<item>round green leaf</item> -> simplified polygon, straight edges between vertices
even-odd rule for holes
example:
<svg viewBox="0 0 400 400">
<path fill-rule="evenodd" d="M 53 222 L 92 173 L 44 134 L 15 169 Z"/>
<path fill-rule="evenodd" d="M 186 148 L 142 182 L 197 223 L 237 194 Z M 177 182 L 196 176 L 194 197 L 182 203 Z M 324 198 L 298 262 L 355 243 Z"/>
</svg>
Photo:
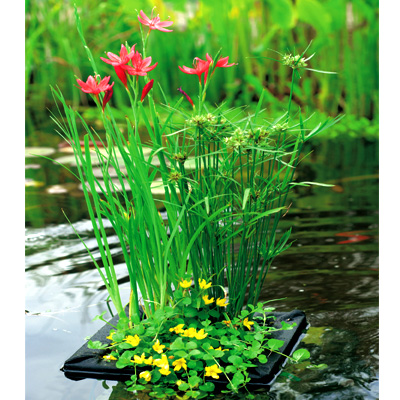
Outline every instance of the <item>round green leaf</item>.
<svg viewBox="0 0 400 400">
<path fill-rule="evenodd" d="M 294 352 L 292 356 L 297 362 L 303 361 L 310 358 L 310 354 L 308 350 L 304 349 L 299 349 Z"/>
</svg>

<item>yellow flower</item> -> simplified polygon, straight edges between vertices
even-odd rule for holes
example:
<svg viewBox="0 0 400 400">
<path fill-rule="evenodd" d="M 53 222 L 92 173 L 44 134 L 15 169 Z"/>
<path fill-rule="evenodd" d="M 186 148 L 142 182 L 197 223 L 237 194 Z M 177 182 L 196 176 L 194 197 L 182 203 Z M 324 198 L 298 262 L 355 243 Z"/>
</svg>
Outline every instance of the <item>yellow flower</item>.
<svg viewBox="0 0 400 400">
<path fill-rule="evenodd" d="M 218 374 L 223 372 L 219 369 L 217 365 L 218 364 L 215 364 L 209 367 L 205 367 L 205 376 L 210 376 L 215 379 L 219 379 L 219 378 Z"/>
<path fill-rule="evenodd" d="M 125 341 L 130 344 L 134 347 L 136 347 L 139 343 L 141 339 L 136 335 L 134 336 L 128 335 L 127 337 L 123 339 Z"/>
<path fill-rule="evenodd" d="M 182 280 L 183 281 L 179 283 L 181 287 L 186 288 L 184 289 L 191 287 L 192 283 L 192 282 L 191 278 L 190 281 Z"/>
<path fill-rule="evenodd" d="M 179 380 L 177 381 L 176 382 L 177 387 L 178 386 L 186 382 L 183 382 L 185 381 Z"/>
<path fill-rule="evenodd" d="M 104 354 L 103 359 L 108 360 L 117 360 L 117 358 L 113 356 L 111 354 L 109 355 L 105 355 Z"/>
<path fill-rule="evenodd" d="M 199 285 L 202 290 L 209 289 L 207 288 L 211 287 L 211 284 L 213 283 L 209 282 L 208 285 L 204 279 L 199 279 L 198 282 L 199 280 Z"/>
<path fill-rule="evenodd" d="M 205 337 L 209 334 L 204 332 L 204 329 L 199 330 L 195 335 L 195 338 L 199 340 L 201 340 L 205 338 Z"/>
<path fill-rule="evenodd" d="M 169 331 L 171 332 L 175 332 L 177 334 L 184 332 L 185 331 L 181 328 L 183 328 L 184 324 L 180 324 L 174 327 L 175 328 L 170 328 Z"/>
<path fill-rule="evenodd" d="M 231 322 L 230 320 L 224 320 L 226 321 L 221 321 L 228 326 L 232 323 Z"/>
<path fill-rule="evenodd" d="M 172 366 L 175 366 L 174 371 L 178 371 L 182 368 L 186 370 L 187 370 L 186 360 L 184 358 L 180 358 L 172 363 Z"/>
<path fill-rule="evenodd" d="M 214 298 L 213 296 L 210 300 L 208 297 L 208 295 L 204 295 L 202 298 L 204 301 L 206 305 L 210 304 L 214 302 Z"/>
<path fill-rule="evenodd" d="M 145 355 L 143 352 L 142 355 L 139 357 L 138 355 L 134 355 L 134 361 L 132 362 L 139 364 L 143 364 L 145 359 Z"/>
<path fill-rule="evenodd" d="M 165 364 L 161 366 L 159 370 L 160 374 L 164 375 L 166 376 L 170 374 L 172 372 L 169 369 L 169 365 L 167 364 Z"/>
<path fill-rule="evenodd" d="M 190 329 L 185 329 L 182 335 L 182 336 L 186 337 L 190 337 L 191 338 L 195 337 L 197 333 L 195 328 L 188 328 Z"/>
<path fill-rule="evenodd" d="M 250 331 L 251 329 L 251 325 L 254 325 L 254 322 L 250 321 L 249 322 L 247 316 L 243 321 L 243 325 L 247 327 Z"/>
<path fill-rule="evenodd" d="M 152 365 L 153 361 L 153 357 L 151 355 L 148 359 L 144 359 L 143 362 L 144 364 L 148 365 Z"/>
<path fill-rule="evenodd" d="M 113 341 L 113 335 L 117 332 L 111 332 L 109 336 L 105 337 L 108 339 L 112 341 L 111 346 L 115 345 L 116 343 L 117 342 Z"/>
<path fill-rule="evenodd" d="M 139 378 L 142 378 L 145 379 L 148 383 L 151 379 L 151 373 L 148 371 L 144 371 L 139 374 Z"/>
<path fill-rule="evenodd" d="M 172 372 L 169 370 L 169 366 L 167 356 L 164 354 L 163 354 L 161 359 L 158 359 L 153 361 L 153 365 L 156 366 L 160 368 L 159 371 L 161 374 L 166 376 L 170 374 Z"/>
<path fill-rule="evenodd" d="M 155 351 L 160 354 L 163 352 L 163 348 L 165 348 L 165 345 L 161 345 L 158 339 L 157 340 L 156 342 L 152 347 L 154 350 Z"/>
<path fill-rule="evenodd" d="M 209 351 L 211 349 L 221 351 L 230 351 L 227 349 L 222 349 L 222 348 L 220 345 L 219 347 L 214 349 L 211 345 L 209 348 Z"/>
<path fill-rule="evenodd" d="M 157 359 L 153 360 L 153 365 L 159 367 L 163 366 L 164 365 L 168 365 L 168 360 L 166 355 L 164 354 L 162 354 L 162 358 L 161 359 Z"/>
<path fill-rule="evenodd" d="M 225 298 L 221 299 L 219 298 L 216 300 L 216 304 L 221 307 L 225 307 L 229 304 Z"/>
</svg>

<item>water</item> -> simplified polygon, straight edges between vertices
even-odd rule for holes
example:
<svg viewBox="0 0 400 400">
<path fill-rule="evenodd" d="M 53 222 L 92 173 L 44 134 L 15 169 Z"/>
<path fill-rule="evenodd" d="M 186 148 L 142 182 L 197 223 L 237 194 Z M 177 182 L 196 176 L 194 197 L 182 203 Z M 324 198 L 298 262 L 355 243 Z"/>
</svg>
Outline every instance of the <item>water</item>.
<svg viewBox="0 0 400 400">
<path fill-rule="evenodd" d="M 326 363 L 329 367 L 321 371 L 307 368 L 308 362 L 287 367 L 268 393 L 258 391 L 257 399 L 297 399 L 378 399 L 378 187 L 376 143 L 354 141 L 347 143 L 322 143 L 314 155 L 301 167 L 305 174 L 298 179 L 334 183 L 334 188 L 301 188 L 291 197 L 292 205 L 282 224 L 282 229 L 293 226 L 293 246 L 276 259 L 265 284 L 262 295 L 262 300 L 281 299 L 273 304 L 278 311 L 300 309 L 305 311 L 311 326 L 301 345 L 309 350 L 313 364 Z M 66 379 L 60 370 L 64 361 L 85 342 L 85 338 L 98 330 L 104 324 L 91 319 L 107 309 L 106 303 L 107 293 L 86 251 L 62 214 L 62 208 L 97 258 L 96 243 L 85 209 L 83 194 L 69 173 L 50 161 L 36 157 L 27 157 L 26 165 L 26 400 L 37 400 L 45 398 L 69 400 L 94 399 L 98 400 L 147 399 L 144 395 L 134 395 L 125 391 L 123 385 L 109 380 L 107 389 L 100 381 L 88 379 L 76 382 Z M 110 231 L 113 255 L 121 281 L 123 298 L 128 301 L 129 285 L 117 239 Z M 60 153 L 54 138 L 54 148 L 39 150 L 54 158 L 67 154 Z M 220 396 L 225 399 L 241 397 Z"/>
</svg>

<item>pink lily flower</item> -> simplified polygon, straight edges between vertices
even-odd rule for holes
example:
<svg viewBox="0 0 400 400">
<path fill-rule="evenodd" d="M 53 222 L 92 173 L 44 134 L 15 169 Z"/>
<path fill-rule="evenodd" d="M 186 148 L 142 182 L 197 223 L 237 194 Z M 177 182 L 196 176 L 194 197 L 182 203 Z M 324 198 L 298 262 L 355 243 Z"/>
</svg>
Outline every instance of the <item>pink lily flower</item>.
<svg viewBox="0 0 400 400">
<path fill-rule="evenodd" d="M 178 66 L 179 69 L 183 72 L 187 74 L 195 74 L 198 76 L 200 84 L 201 84 L 201 76 L 204 72 L 205 73 L 204 82 L 204 84 L 207 78 L 207 75 L 210 63 L 208 61 L 202 60 L 197 57 L 196 57 L 193 62 L 193 67 L 195 68 L 189 68 L 185 66 L 182 67 Z"/>
<path fill-rule="evenodd" d="M 160 21 L 160 19 L 159 15 L 153 18 L 153 11 L 150 18 L 149 19 L 141 9 L 140 13 L 140 17 L 138 17 L 138 20 L 144 25 L 149 26 L 150 30 L 157 30 L 165 32 L 172 32 L 172 30 L 165 29 L 165 27 L 167 27 L 173 24 L 173 22 L 171 21 Z"/>
<path fill-rule="evenodd" d="M 99 93 L 104 92 L 110 89 L 111 89 L 114 84 L 114 81 L 110 86 L 108 83 L 110 79 L 110 76 L 108 76 L 99 81 L 98 83 L 94 76 L 89 76 L 86 82 L 81 81 L 83 80 L 77 79 L 77 83 L 80 85 L 80 89 L 84 92 L 90 94 L 94 94 L 97 98 Z"/>
<path fill-rule="evenodd" d="M 133 75 L 142 76 L 146 76 L 148 72 L 154 69 L 158 64 L 158 62 L 157 62 L 152 66 L 150 66 L 152 59 L 151 57 L 146 57 L 144 60 L 139 52 L 136 52 L 132 58 L 131 60 L 132 62 L 132 67 L 128 65 L 122 65 L 121 67 L 125 70 L 126 70 L 128 74 Z"/>
<path fill-rule="evenodd" d="M 122 43 L 121 45 L 120 56 L 110 52 L 107 53 L 108 59 L 100 57 L 101 60 L 113 66 L 118 77 L 122 82 L 128 91 L 126 71 L 121 66 L 128 64 L 130 60 L 134 57 L 136 44 L 132 47 L 129 53 L 126 48 Z"/>
<path fill-rule="evenodd" d="M 225 67 L 230 67 L 236 65 L 238 65 L 238 63 L 234 63 L 228 64 L 229 56 L 227 56 L 219 59 L 216 64 L 216 67 L 227 68 Z M 206 56 L 207 61 L 211 64 L 213 63 L 213 60 L 211 56 L 207 53 Z"/>
<path fill-rule="evenodd" d="M 149 92 L 152 88 L 153 87 L 154 79 L 151 79 L 143 88 L 141 98 L 141 102 L 143 102 L 143 101 Z"/>
</svg>

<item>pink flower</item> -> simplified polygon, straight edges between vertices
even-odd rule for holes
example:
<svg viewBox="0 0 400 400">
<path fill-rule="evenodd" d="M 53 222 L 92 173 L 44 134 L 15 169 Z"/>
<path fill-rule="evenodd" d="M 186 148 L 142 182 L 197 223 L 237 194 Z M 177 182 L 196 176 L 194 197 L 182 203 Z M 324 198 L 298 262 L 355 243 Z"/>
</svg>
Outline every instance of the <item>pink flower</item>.
<svg viewBox="0 0 400 400">
<path fill-rule="evenodd" d="M 98 83 L 94 76 L 89 76 L 86 82 L 84 82 L 79 79 L 77 79 L 77 83 L 80 85 L 80 89 L 84 92 L 90 94 L 94 94 L 97 98 L 99 93 L 104 92 L 111 89 L 114 84 L 114 81 L 110 86 L 108 83 L 110 79 L 110 76 L 108 76 L 99 81 Z"/>
<path fill-rule="evenodd" d="M 142 103 L 146 96 L 152 88 L 153 87 L 154 79 L 151 79 L 143 88 L 141 97 L 141 101 Z"/>
<path fill-rule="evenodd" d="M 207 77 L 207 75 L 210 63 L 208 61 L 202 60 L 197 57 L 196 57 L 193 62 L 193 67 L 195 68 L 189 68 L 185 66 L 182 67 L 178 66 L 179 69 L 183 72 L 187 74 L 196 74 L 199 79 L 200 84 L 201 82 L 201 76 L 204 72 L 205 73 L 204 82 L 206 81 Z"/>
<path fill-rule="evenodd" d="M 217 61 L 216 66 L 217 67 L 221 67 L 223 68 L 230 67 L 238 64 L 236 63 L 234 63 L 228 64 L 229 55 L 228 57 L 221 58 Z M 207 61 L 211 64 L 213 63 L 213 60 L 211 56 L 207 53 L 206 56 Z"/>
<path fill-rule="evenodd" d="M 122 43 L 121 45 L 120 56 L 115 55 L 114 53 L 108 52 L 107 53 L 108 59 L 101 57 L 100 58 L 100 59 L 109 64 L 115 66 L 119 66 L 127 64 L 133 57 L 135 53 L 135 48 L 136 44 L 131 48 L 129 54 L 126 48 Z"/>
<path fill-rule="evenodd" d="M 128 65 L 124 65 L 120 66 L 125 70 L 128 72 L 127 73 L 131 75 L 146 76 L 148 72 L 154 69 L 158 64 L 158 62 L 157 62 L 152 66 L 150 66 L 152 59 L 151 57 L 146 57 L 144 60 L 139 52 L 136 52 L 132 58 L 131 60 L 132 62 L 132 67 Z"/>
<path fill-rule="evenodd" d="M 152 11 L 151 18 L 151 19 L 146 16 L 142 10 L 140 12 L 141 19 L 139 16 L 138 19 L 143 25 L 149 26 L 150 30 L 157 30 L 165 32 L 172 32 L 172 30 L 165 29 L 165 27 L 167 27 L 173 24 L 173 22 L 171 21 L 163 21 L 165 22 L 160 21 L 160 19 L 159 15 L 153 18 L 153 13 Z"/>
<path fill-rule="evenodd" d="M 132 47 L 129 53 L 126 48 L 123 44 L 121 44 L 120 57 L 110 52 L 107 53 L 108 59 L 100 57 L 100 59 L 109 64 L 113 66 L 117 75 L 127 89 L 128 89 L 127 82 L 127 78 L 126 73 L 122 66 L 128 64 L 130 60 L 134 57 L 136 44 Z"/>
<path fill-rule="evenodd" d="M 195 107 L 193 102 L 192 100 L 187 93 L 180 88 L 177 89 L 177 90 L 186 97 L 187 100 L 189 101 L 193 108 Z"/>
</svg>

